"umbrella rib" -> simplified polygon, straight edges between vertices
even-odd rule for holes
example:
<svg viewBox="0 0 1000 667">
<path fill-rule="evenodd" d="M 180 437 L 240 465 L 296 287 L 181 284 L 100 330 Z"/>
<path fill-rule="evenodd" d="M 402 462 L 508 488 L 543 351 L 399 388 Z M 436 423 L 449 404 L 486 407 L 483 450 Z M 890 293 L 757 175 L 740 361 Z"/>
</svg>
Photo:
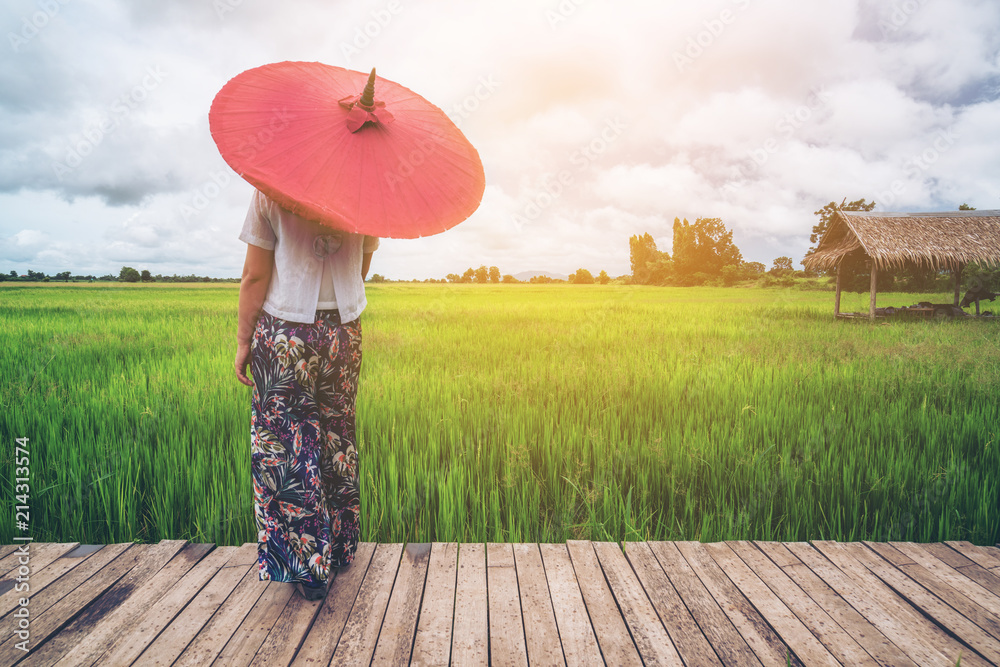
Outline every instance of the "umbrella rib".
<svg viewBox="0 0 1000 667">
<path fill-rule="evenodd" d="M 425 218 L 433 221 L 437 216 L 434 215 L 434 208 L 425 195 L 424 188 L 412 187 L 411 191 L 417 195 L 423 205 L 423 209 L 421 218 Z M 399 149 L 403 147 L 397 145 L 394 149 L 398 162 L 402 163 L 406 156 L 400 159 Z M 442 193 L 440 188 L 435 188 L 438 194 L 443 194 L 447 196 L 448 193 Z M 430 182 L 422 184 L 426 186 L 433 186 Z M 421 231 L 424 225 L 420 225 Z"/>
</svg>

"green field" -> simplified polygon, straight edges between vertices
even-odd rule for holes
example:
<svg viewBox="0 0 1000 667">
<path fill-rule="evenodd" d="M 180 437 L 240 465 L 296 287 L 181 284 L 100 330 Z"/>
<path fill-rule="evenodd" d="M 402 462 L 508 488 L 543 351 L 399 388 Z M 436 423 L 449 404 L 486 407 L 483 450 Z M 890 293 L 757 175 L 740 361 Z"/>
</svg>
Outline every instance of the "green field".
<svg viewBox="0 0 1000 667">
<path fill-rule="evenodd" d="M 365 348 L 358 405 L 364 541 L 526 541 L 674 539 L 966 540 L 989 545 L 1000 541 L 1000 331 L 996 321 L 903 321 L 886 324 L 832 321 L 832 293 L 788 290 L 629 287 L 625 286 L 380 284 L 368 286 L 369 307 L 362 318 Z M 0 543 L 10 543 L 15 532 L 14 439 L 30 437 L 30 524 L 35 540 L 96 543 L 183 538 L 228 545 L 255 541 L 249 449 L 249 389 L 237 382 L 232 371 L 238 289 L 236 285 L 122 285 L 0 286 L 0 433 L 2 440 Z M 884 294 L 879 305 L 907 305 L 928 296 Z M 847 294 L 843 310 L 867 310 L 867 295 Z"/>
</svg>

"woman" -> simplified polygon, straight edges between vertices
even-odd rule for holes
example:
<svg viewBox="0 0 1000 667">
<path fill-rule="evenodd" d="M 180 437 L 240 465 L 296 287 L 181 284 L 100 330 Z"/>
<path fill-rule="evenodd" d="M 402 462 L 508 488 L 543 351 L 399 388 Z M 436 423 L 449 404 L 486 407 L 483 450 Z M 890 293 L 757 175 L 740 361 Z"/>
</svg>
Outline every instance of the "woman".
<svg viewBox="0 0 1000 667">
<path fill-rule="evenodd" d="M 240 382 L 253 388 L 251 408 L 251 455 L 258 540 L 258 563 L 260 580 L 294 582 L 305 599 L 323 598 L 331 568 L 346 566 L 353 560 L 359 536 L 360 505 L 358 463 L 355 434 L 355 401 L 362 354 L 360 316 L 366 305 L 364 282 L 379 238 L 341 232 L 297 216 L 256 190 L 239 238 L 248 244 L 240 290 L 235 373 Z M 249 362 L 253 380 L 245 373 Z"/>
</svg>

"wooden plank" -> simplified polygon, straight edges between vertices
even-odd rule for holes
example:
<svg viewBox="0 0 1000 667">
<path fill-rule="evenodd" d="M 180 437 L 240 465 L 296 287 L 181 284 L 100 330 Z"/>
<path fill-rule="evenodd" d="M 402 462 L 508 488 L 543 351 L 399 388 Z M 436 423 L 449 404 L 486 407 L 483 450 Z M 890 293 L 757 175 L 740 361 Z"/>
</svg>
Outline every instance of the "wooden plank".
<svg viewBox="0 0 1000 667">
<path fill-rule="evenodd" d="M 35 650 L 29 663 L 51 665 L 85 642 L 90 643 L 102 635 L 105 639 L 130 626 L 137 614 L 149 607 L 150 591 L 157 592 L 151 586 L 158 582 L 153 579 L 185 546 L 186 540 L 164 540 L 157 544 L 141 545 L 146 547 L 137 556 L 137 564 L 112 586 L 90 603 L 54 636 Z"/>
<path fill-rule="evenodd" d="M 925 552 L 949 565 L 995 595 L 1000 596 L 1000 577 L 982 566 L 946 545 L 941 543 L 919 545 Z"/>
<path fill-rule="evenodd" d="M 775 541 L 754 541 L 751 543 L 755 546 L 780 568 L 792 566 L 801 565 L 801 561 L 796 557 L 786 548 L 784 543 Z"/>
<path fill-rule="evenodd" d="M 968 649 L 948 636 L 933 622 L 924 617 L 921 612 L 913 608 L 906 599 L 902 597 L 844 549 L 842 544 L 826 541 L 814 541 L 811 545 L 842 571 L 848 574 L 881 608 L 881 614 L 893 617 L 905 628 L 906 638 L 905 642 L 898 641 L 894 636 L 893 641 L 920 664 L 954 664 L 960 650 L 965 649 L 962 658 L 963 665 L 971 664 L 975 657 Z M 922 660 L 917 660 L 914 654 L 922 649 L 924 653 Z M 985 664 L 980 660 L 975 664 Z"/>
<path fill-rule="evenodd" d="M 384 543 L 376 545 L 376 550 L 331 661 L 331 666 L 366 664 L 371 662 L 379 632 L 381 628 L 399 564 L 403 547 L 402 543 Z"/>
<path fill-rule="evenodd" d="M 874 665 L 878 664 L 852 637 L 789 577 L 762 552 L 748 541 L 731 541 L 717 546 L 707 545 L 709 552 L 731 579 L 735 576 L 742 580 L 735 582 L 776 630 L 809 665 L 823 661 L 853 665 Z M 806 654 L 815 651 L 809 636 L 820 642 L 829 658 L 820 653 L 815 657 Z M 805 632 L 811 633 L 804 640 L 798 639 Z M 802 651 L 793 641 L 803 643 Z M 776 620 L 770 616 L 776 613 L 780 615 Z M 757 590 L 764 585 L 768 590 Z M 727 554 L 722 546 L 731 550 Z M 790 622 L 793 617 L 799 624 Z M 779 607 L 774 601 L 782 602 Z"/>
<path fill-rule="evenodd" d="M 952 587 L 941 581 L 930 572 L 915 562 L 894 567 L 887 559 L 878 557 L 881 552 L 893 550 L 893 546 L 883 543 L 873 544 L 878 553 L 857 543 L 845 545 L 845 551 L 855 558 L 877 576 L 929 616 L 964 642 L 995 663 L 1000 663 L 1000 642 L 989 634 L 994 631 L 1000 637 L 1000 623 L 985 610 L 970 601 Z M 985 632 L 983 626 L 988 626 Z"/>
<path fill-rule="evenodd" d="M 517 584 L 519 589 L 528 662 L 533 666 L 546 665 L 566 665 L 559 639 L 559 633 L 549 591 L 544 567 L 538 545 L 521 543 L 513 545 Z"/>
<path fill-rule="evenodd" d="M 269 633 L 286 607 L 295 596 L 302 601 L 293 584 L 288 582 L 264 581 L 266 588 L 252 609 L 234 633 L 213 664 L 228 667 L 241 667 L 250 664 Z"/>
<path fill-rule="evenodd" d="M 593 547 L 621 613 L 628 627 L 644 665 L 684 665 L 672 641 L 624 554 L 618 544 L 613 542 L 593 542 Z"/>
<path fill-rule="evenodd" d="M 29 552 L 25 554 L 23 549 L 15 546 L 15 550 L 0 559 L 0 584 L 17 578 L 21 573 L 21 566 L 28 566 L 29 575 L 38 574 L 51 562 L 65 555 L 80 546 L 80 542 L 25 542 Z M 6 590 L 6 587 L 0 589 Z"/>
<path fill-rule="evenodd" d="M 490 661 L 491 665 L 527 667 L 527 655 L 515 564 L 512 545 L 508 543 L 487 543 L 486 548 Z"/>
<path fill-rule="evenodd" d="M 973 648 L 981 655 L 996 664 L 1000 664 L 1000 642 L 956 609 L 971 612 L 971 604 L 952 588 L 938 581 L 927 571 L 915 564 L 907 566 L 906 573 L 860 543 L 847 543 L 833 547 L 854 558 L 912 604 L 965 644 Z M 969 663 L 977 663 L 975 656 L 970 654 Z M 909 571 L 919 578 L 920 582 L 907 575 Z M 957 657 L 959 649 L 952 649 L 953 654 Z"/>
<path fill-rule="evenodd" d="M 657 561 L 649 545 L 645 542 L 626 542 L 624 553 L 644 590 L 685 664 L 693 665 L 722 665 L 713 648 L 686 607 L 669 579 Z"/>
<path fill-rule="evenodd" d="M 916 663 L 908 657 L 887 637 L 852 606 L 837 592 L 800 560 L 781 542 L 755 542 L 754 544 L 775 564 L 782 564 L 781 569 L 793 582 L 813 600 L 842 628 L 864 648 L 879 664 L 916 667 Z M 843 577 L 849 582 L 849 578 Z"/>
<path fill-rule="evenodd" d="M 146 648 L 216 573 L 222 567 L 236 554 L 238 547 L 217 547 L 201 560 L 173 586 L 151 607 L 147 610 L 129 632 L 120 634 L 108 650 L 98 661 L 103 664 L 132 664 Z"/>
<path fill-rule="evenodd" d="M 292 664 L 299 667 L 306 665 L 328 665 L 346 624 L 375 551 L 376 543 L 370 542 L 359 542 L 352 564 L 337 569 L 335 577 L 328 587 L 328 592 L 323 605 Z"/>
<path fill-rule="evenodd" d="M 117 638 L 134 627 L 138 623 L 144 612 L 152 606 L 214 548 L 213 544 L 185 543 L 182 549 L 139 590 L 134 593 L 126 603 L 100 621 L 94 628 L 92 632 L 79 640 L 56 664 L 62 667 L 74 666 L 79 667 L 92 665 L 98 658 L 109 650 Z"/>
<path fill-rule="evenodd" d="M 964 555 L 960 552 L 944 543 L 939 542 L 935 543 L 919 544 L 919 546 L 939 560 L 956 569 L 976 564 L 975 562 Z"/>
<path fill-rule="evenodd" d="M 605 662 L 610 665 L 641 665 L 642 661 L 618 608 L 604 575 L 591 542 L 580 540 L 568 540 L 566 544 L 583 597 Z"/>
<path fill-rule="evenodd" d="M 454 542 L 444 543 L 435 541 L 432 545 L 426 581 L 412 653 L 411 664 L 417 667 L 449 664 L 455 601 L 458 551 L 458 544 Z"/>
<path fill-rule="evenodd" d="M 673 542 L 647 542 L 658 562 L 718 656 L 724 664 L 760 665 L 761 662 L 714 597 L 681 554 Z"/>
<path fill-rule="evenodd" d="M 404 549 L 389 601 L 385 619 L 376 644 L 373 663 L 377 665 L 390 665 L 394 667 L 404 667 L 410 663 L 411 651 L 430 558 L 431 543 L 408 543 Z"/>
<path fill-rule="evenodd" d="M 103 546 L 103 545 L 97 550 L 76 548 L 58 558 L 32 575 L 29 584 L 32 609 L 35 609 L 38 597 L 49 585 L 58 580 L 68 572 L 94 556 Z M 24 592 L 17 590 L 13 581 L 11 581 L 7 592 L 0 596 L 0 618 L 18 607 L 20 598 L 24 597 Z"/>
<path fill-rule="evenodd" d="M 821 578 L 911 659 L 919 665 L 946 664 L 948 657 L 936 649 L 926 637 L 926 633 L 916 631 L 922 626 L 910 607 L 891 590 L 881 585 L 877 578 L 863 576 L 855 571 L 856 567 L 839 558 L 844 567 L 834 563 L 813 546 L 807 543 L 787 543 L 786 547 L 811 571 Z"/>
<path fill-rule="evenodd" d="M 719 567 L 745 596 L 789 648 L 806 664 L 816 664 L 839 665 L 838 661 L 789 608 L 726 543 L 712 543 L 702 545 L 705 550 L 715 561 Z M 787 592 L 791 594 L 792 583 Z"/>
<path fill-rule="evenodd" d="M 219 655 L 261 598 L 269 583 L 259 579 L 259 567 L 249 567 L 237 587 L 173 664 L 173 667 L 198 667 L 211 664 Z"/>
<path fill-rule="evenodd" d="M 782 640 L 770 627 L 766 621 L 718 566 L 702 544 L 698 542 L 675 542 L 677 548 L 725 612 L 742 636 L 764 664 L 784 664 L 788 658 L 792 664 L 801 664 Z"/>
<path fill-rule="evenodd" d="M 287 665 L 291 663 L 318 613 L 325 603 L 325 599 L 307 601 L 297 591 L 291 595 L 265 637 L 250 663 L 251 667 L 268 667 L 274 665 Z M 250 569 L 257 570 L 257 566 Z M 294 589 L 294 583 L 290 586 Z"/>
<path fill-rule="evenodd" d="M 26 542 L 27 554 L 18 546 L 12 547 L 16 550 L 0 559 L 0 593 L 4 593 L 15 585 L 17 576 L 23 576 L 22 566 L 27 567 L 29 576 L 32 580 L 50 564 L 79 546 L 78 542 L 64 543 L 38 543 Z"/>
<path fill-rule="evenodd" d="M 600 651 L 576 577 L 566 544 L 542 544 L 538 545 L 544 568 L 550 596 L 565 660 L 568 667 L 576 667 L 585 665 L 604 664 Z"/>
<path fill-rule="evenodd" d="M 489 660 L 489 636 L 487 582 L 485 545 L 478 543 L 464 543 L 459 546 L 454 628 L 452 638 L 451 660 L 453 665 L 487 665 Z"/>
<path fill-rule="evenodd" d="M 986 569 L 996 574 L 1000 574 L 1000 551 L 996 550 L 997 554 L 984 547 L 978 546 L 966 541 L 949 541 L 944 543 L 960 554 Z"/>
<path fill-rule="evenodd" d="M 996 638 L 1000 636 L 1000 596 L 976 582 L 962 572 L 948 565 L 935 557 L 920 545 L 909 543 L 893 543 L 889 545 L 878 545 L 881 550 L 880 554 L 888 548 L 897 550 L 913 560 L 919 566 L 975 604 L 991 618 L 986 621 L 990 626 L 983 625 L 977 621 L 983 629 L 988 629 Z"/>
<path fill-rule="evenodd" d="M 17 549 L 20 543 L 16 544 L 8 544 L 0 545 L 0 558 L 3 558 L 12 553 Z"/>
<path fill-rule="evenodd" d="M 142 545 L 124 544 L 107 545 L 92 557 L 37 595 L 32 595 L 29 609 L 31 614 L 29 647 L 34 651 L 82 609 L 109 588 L 135 565 Z M 0 637 L 9 638 L 0 648 L 0 664 L 12 665 L 26 657 L 25 653 L 14 647 L 21 639 L 15 634 L 17 619 L 9 613 L 0 623 Z"/>
<path fill-rule="evenodd" d="M 237 548 L 232 556 L 197 593 L 184 608 L 182 613 L 176 615 L 140 655 L 134 664 L 141 665 L 171 665 L 187 647 L 231 594 L 249 570 L 257 567 L 257 544 L 247 543 Z"/>
</svg>

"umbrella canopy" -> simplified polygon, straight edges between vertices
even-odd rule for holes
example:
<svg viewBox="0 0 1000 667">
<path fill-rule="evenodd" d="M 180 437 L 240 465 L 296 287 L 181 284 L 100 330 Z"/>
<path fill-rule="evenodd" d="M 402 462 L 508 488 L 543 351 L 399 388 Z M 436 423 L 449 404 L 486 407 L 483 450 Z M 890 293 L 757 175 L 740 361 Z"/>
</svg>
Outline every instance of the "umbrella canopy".
<svg viewBox="0 0 1000 667">
<path fill-rule="evenodd" d="M 485 186 L 483 166 L 476 150 L 442 110 L 401 85 L 376 76 L 314 62 L 280 62 L 248 70 L 231 79 L 215 97 L 209 115 L 211 133 L 224 159 L 238 174 L 283 207 L 303 217 L 343 231 L 392 238 L 414 238 L 443 232 L 469 217 L 480 205 Z"/>
</svg>

